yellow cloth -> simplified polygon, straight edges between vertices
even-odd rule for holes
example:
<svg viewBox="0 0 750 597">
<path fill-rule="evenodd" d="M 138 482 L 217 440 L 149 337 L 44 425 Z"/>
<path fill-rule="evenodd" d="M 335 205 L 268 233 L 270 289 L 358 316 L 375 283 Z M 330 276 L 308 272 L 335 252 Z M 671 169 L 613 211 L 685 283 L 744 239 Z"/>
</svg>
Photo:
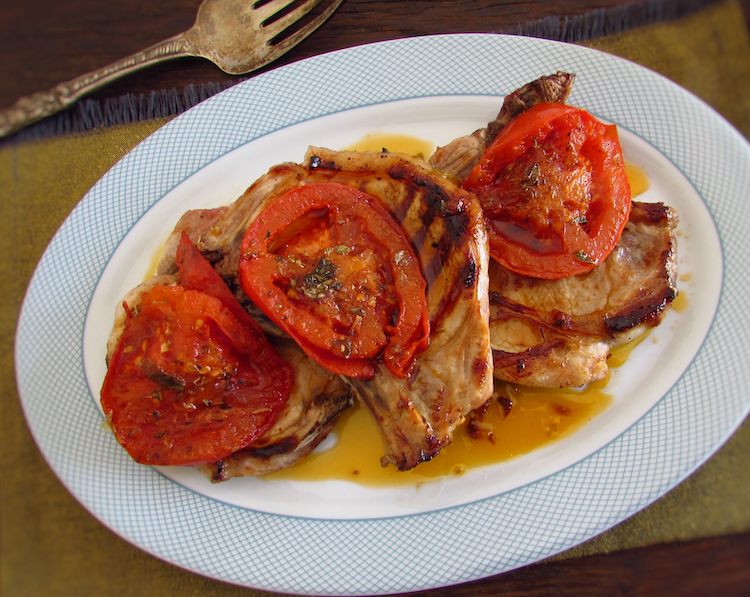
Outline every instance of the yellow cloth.
<svg viewBox="0 0 750 597">
<path fill-rule="evenodd" d="M 4 296 L 0 313 L 2 337 L 0 388 L 2 395 L 2 482 L 0 486 L 0 551 L 2 561 L 0 594 L 7 595 L 122 595 L 135 593 L 153 595 L 261 595 L 260 591 L 248 591 L 203 578 L 161 562 L 121 540 L 90 516 L 62 487 L 36 449 L 24 421 L 14 382 L 12 342 L 20 303 L 34 267 L 56 229 L 89 188 L 134 145 L 162 125 L 164 121 L 150 121 L 76 136 L 4 146 L 0 151 L 0 217 L 2 252 L 0 271 Z M 750 136 L 750 45 L 739 2 L 726 0 L 683 18 L 583 44 L 626 57 L 664 74 L 700 96 L 738 127 L 746 136 Z M 560 556 L 569 557 L 656 543 L 750 530 L 750 425 L 746 422 L 717 455 L 678 487 L 650 507 L 606 533 Z"/>
</svg>

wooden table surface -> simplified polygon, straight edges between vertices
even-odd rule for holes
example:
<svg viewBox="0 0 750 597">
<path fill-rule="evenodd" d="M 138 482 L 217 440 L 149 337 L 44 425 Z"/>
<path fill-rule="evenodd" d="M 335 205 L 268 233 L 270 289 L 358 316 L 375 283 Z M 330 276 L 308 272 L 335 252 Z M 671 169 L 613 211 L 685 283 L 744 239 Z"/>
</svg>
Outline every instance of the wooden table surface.
<svg viewBox="0 0 750 597">
<path fill-rule="evenodd" d="M 0 11 L 0 38 L 3 44 L 3 59 L 0 63 L 0 107 L 9 105 L 21 95 L 41 90 L 122 57 L 190 26 L 199 0 L 131 0 L 108 3 L 97 0 L 70 0 L 64 3 L 47 0 L 26 0 L 7 3 Z M 429 592 L 435 595 L 493 595 L 498 593 L 517 595 L 578 594 L 584 595 L 617 594 L 742 594 L 750 585 L 750 533 L 740 533 L 676 543 L 669 543 L 599 555 L 541 563 L 472 584 Z M 570 16 L 623 4 L 614 0 L 583 0 L 560 2 L 465 0 L 428 1 L 346 0 L 326 25 L 276 63 L 273 67 L 320 53 L 374 41 L 434 33 L 514 31 L 521 24 L 561 14 Z M 205 83 L 229 84 L 236 81 L 201 59 L 184 59 L 145 70 L 95 93 L 94 100 Z M 7 595 L 14 595 L 12 586 L 3 585 Z M 12 548 L 3 541 L 3 550 Z M 3 511 L 3 519 L 11 514 Z"/>
<path fill-rule="evenodd" d="M 26 0 L 6 4 L 0 15 L 0 38 L 3 44 L 4 60 L 0 62 L 0 106 L 6 106 L 22 95 L 46 89 L 85 72 L 98 68 L 190 27 L 201 0 L 132 0 L 104 3 L 94 0 L 70 0 L 64 3 L 45 0 Z M 569 2 L 500 1 L 494 0 L 345 0 L 323 29 L 317 31 L 291 52 L 269 67 L 273 67 L 321 53 L 370 42 L 425 34 L 469 32 L 502 32 L 533 20 L 561 14 L 559 4 L 565 5 L 562 14 L 573 15 L 622 4 L 616 0 L 576 0 Z M 115 83 L 98 93 L 94 97 L 112 97 L 127 92 L 142 92 L 200 82 L 231 81 L 232 77 L 222 74 L 206 60 L 186 58 L 169 64 L 159 65 Z"/>
</svg>

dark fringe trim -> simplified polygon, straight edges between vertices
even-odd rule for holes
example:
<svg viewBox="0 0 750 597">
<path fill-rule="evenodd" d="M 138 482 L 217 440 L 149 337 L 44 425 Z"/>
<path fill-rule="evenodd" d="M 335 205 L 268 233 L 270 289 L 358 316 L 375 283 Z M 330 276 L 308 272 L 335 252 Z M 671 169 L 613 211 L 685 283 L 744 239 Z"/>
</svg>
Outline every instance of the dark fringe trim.
<svg viewBox="0 0 750 597">
<path fill-rule="evenodd" d="M 241 77 L 231 81 L 191 84 L 181 89 L 174 88 L 142 94 L 127 94 L 119 97 L 102 100 L 84 99 L 70 109 L 28 127 L 0 143 L 43 138 L 87 131 L 100 128 L 177 115 L 209 97 L 242 81 L 248 77 Z M 514 34 L 566 42 L 578 42 L 626 31 L 636 27 L 677 18 L 697 10 L 717 0 L 647 0 L 639 2 L 600 9 L 573 16 L 551 16 L 496 31 L 500 33 Z"/>
<path fill-rule="evenodd" d="M 674 19 L 688 14 L 717 1 L 715 0 L 648 0 L 644 1 L 598 9 L 574 16 L 551 16 L 526 23 L 522 23 L 499 32 L 573 43 L 619 33 L 641 26 Z"/>
<path fill-rule="evenodd" d="M 53 136 L 70 134 L 117 125 L 122 125 L 151 119 L 169 117 L 179 114 L 217 93 L 234 85 L 245 79 L 237 79 L 236 81 L 189 84 L 181 89 L 174 88 L 139 94 L 128 93 L 121 96 L 102 100 L 84 99 L 80 101 L 71 108 L 21 130 L 9 139 L 16 140 L 38 139 Z"/>
</svg>

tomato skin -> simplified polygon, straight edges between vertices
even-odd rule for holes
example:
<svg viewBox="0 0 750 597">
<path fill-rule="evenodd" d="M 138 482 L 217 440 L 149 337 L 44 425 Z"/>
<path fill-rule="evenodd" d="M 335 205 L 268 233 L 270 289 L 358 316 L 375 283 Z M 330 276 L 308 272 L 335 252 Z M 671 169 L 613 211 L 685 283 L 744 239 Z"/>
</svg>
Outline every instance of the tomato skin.
<svg viewBox="0 0 750 597">
<path fill-rule="evenodd" d="M 479 197 L 488 227 L 491 256 L 507 268 L 521 274 L 539 278 L 554 279 L 588 272 L 603 261 L 615 246 L 629 217 L 631 196 L 616 127 L 603 124 L 582 109 L 560 104 L 539 104 L 522 113 L 509 123 L 487 150 L 462 185 Z"/>
<path fill-rule="evenodd" d="M 354 378 L 368 379 L 374 376 L 377 358 L 382 358 L 387 368 L 397 377 L 405 377 L 416 353 L 428 345 L 429 331 L 424 278 L 411 245 L 400 227 L 376 199 L 352 187 L 337 182 L 303 184 L 275 198 L 246 230 L 239 270 L 242 289 L 276 324 L 293 338 L 308 355 L 330 371 Z"/>
<path fill-rule="evenodd" d="M 137 311 L 129 309 L 125 327 L 110 361 L 101 393 L 101 404 L 119 441 L 136 462 L 153 465 L 184 465 L 218 461 L 249 445 L 271 427 L 287 400 L 293 381 L 293 371 L 273 349 L 254 323 L 250 325 L 222 302 L 236 300 L 224 283 L 185 236 L 178 251 L 178 261 L 187 284 L 196 284 L 200 278 L 221 298 L 181 286 L 156 286 L 142 293 Z"/>
</svg>

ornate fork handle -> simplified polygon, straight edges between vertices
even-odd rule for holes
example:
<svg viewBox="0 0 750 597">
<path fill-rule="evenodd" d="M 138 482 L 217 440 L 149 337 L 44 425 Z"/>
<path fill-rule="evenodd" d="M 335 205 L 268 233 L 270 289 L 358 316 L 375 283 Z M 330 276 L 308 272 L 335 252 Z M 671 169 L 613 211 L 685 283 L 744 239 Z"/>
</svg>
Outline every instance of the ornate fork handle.
<svg viewBox="0 0 750 597">
<path fill-rule="evenodd" d="M 68 107 L 83 96 L 116 79 L 151 64 L 172 58 L 194 55 L 190 42 L 185 34 L 178 34 L 106 66 L 57 85 L 48 91 L 35 93 L 21 98 L 8 108 L 0 110 L 0 137 L 6 136 L 22 128 Z"/>
</svg>

